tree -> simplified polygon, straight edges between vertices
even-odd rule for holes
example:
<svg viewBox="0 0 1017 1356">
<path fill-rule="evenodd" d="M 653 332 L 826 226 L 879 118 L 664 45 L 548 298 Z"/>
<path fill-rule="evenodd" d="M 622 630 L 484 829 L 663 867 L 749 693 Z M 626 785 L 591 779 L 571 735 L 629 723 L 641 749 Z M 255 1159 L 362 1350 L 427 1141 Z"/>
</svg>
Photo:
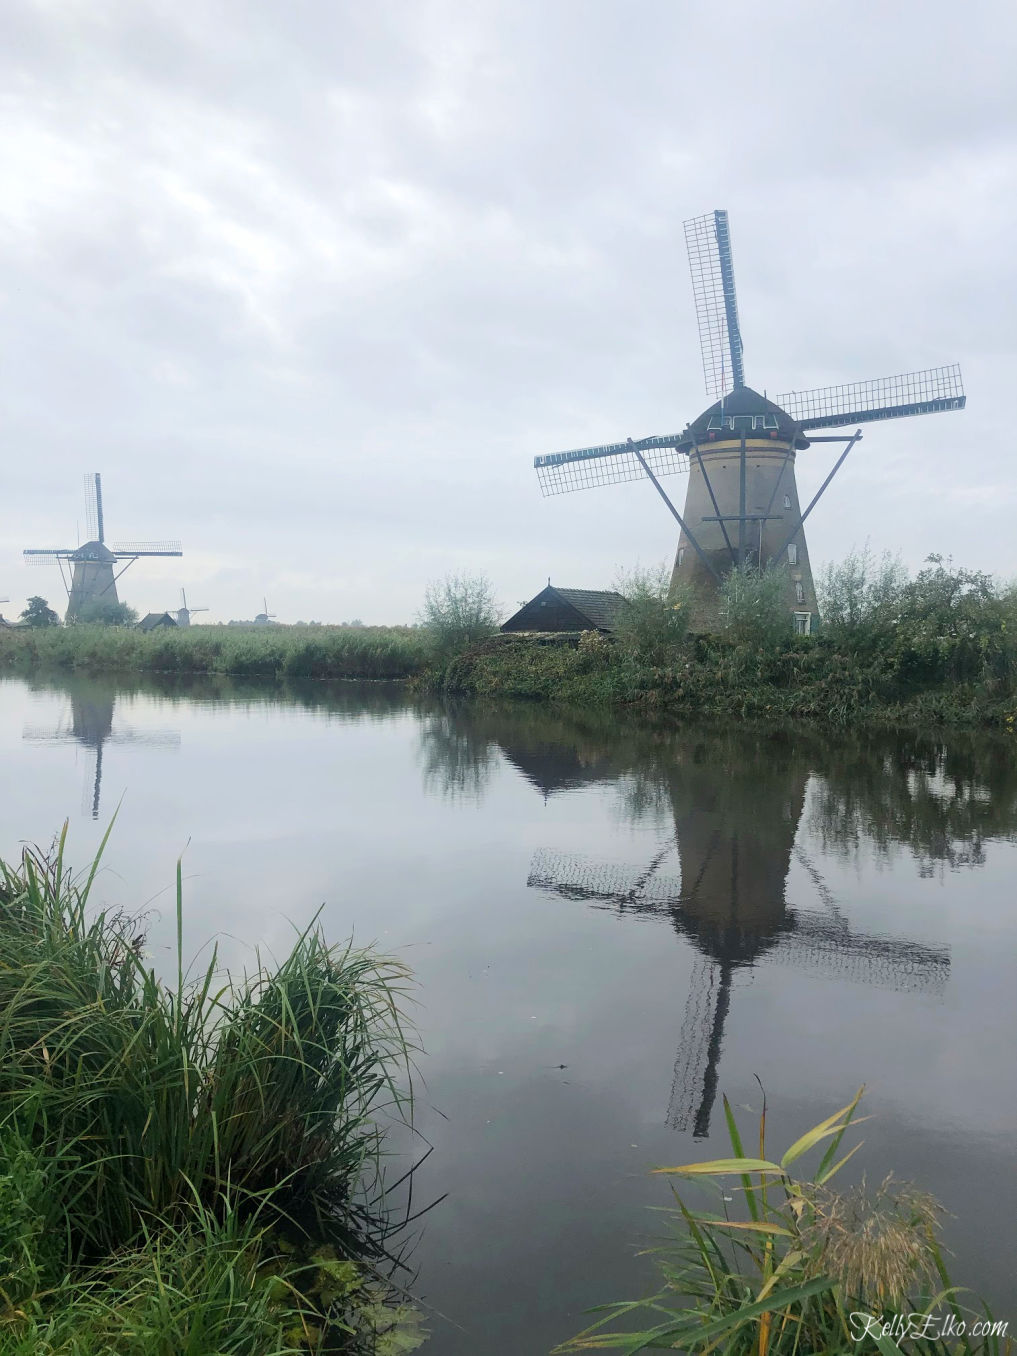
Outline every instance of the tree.
<svg viewBox="0 0 1017 1356">
<path fill-rule="evenodd" d="M 27 601 L 27 605 L 20 615 L 21 622 L 30 627 L 46 627 L 60 624 L 57 613 L 49 607 L 48 600 L 39 596 L 32 596 Z"/>
<path fill-rule="evenodd" d="M 457 652 L 496 632 L 500 615 L 491 584 L 485 575 L 470 575 L 455 573 L 428 585 L 420 618 L 421 624 L 430 632 L 434 646 L 439 653 L 447 655 Z"/>
<path fill-rule="evenodd" d="M 138 613 L 124 602 L 104 599 L 100 598 L 85 602 L 78 610 L 75 620 L 80 623 L 114 626 L 133 625 L 138 619 Z"/>
</svg>

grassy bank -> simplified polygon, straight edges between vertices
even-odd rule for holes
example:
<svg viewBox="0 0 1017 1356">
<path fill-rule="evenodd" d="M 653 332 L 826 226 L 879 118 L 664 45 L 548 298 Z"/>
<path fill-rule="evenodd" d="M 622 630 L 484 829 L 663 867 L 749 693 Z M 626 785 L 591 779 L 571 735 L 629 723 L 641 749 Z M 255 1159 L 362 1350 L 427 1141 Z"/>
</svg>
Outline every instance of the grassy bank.
<svg viewBox="0 0 1017 1356">
<path fill-rule="evenodd" d="M 382 1142 L 376 1117 L 407 1109 L 400 1074 L 407 1053 L 396 1003 L 406 978 L 402 968 L 368 953 L 329 946 L 312 927 L 281 964 L 234 981 L 217 973 L 214 956 L 203 974 L 190 983 L 178 963 L 176 984 L 163 985 L 143 958 L 143 941 L 130 918 L 89 910 L 88 899 L 96 867 L 78 883 L 64 869 L 62 846 L 49 858 L 28 851 L 17 866 L 0 865 L 0 1353 L 4 1356 L 208 1356 L 270 1356 L 315 1352 L 373 1353 L 414 1350 L 413 1320 L 385 1304 L 394 1225 L 387 1215 L 378 1171 Z"/>
<path fill-rule="evenodd" d="M 935 641 L 920 650 L 873 647 L 861 650 L 830 636 L 791 637 L 763 647 L 743 646 L 723 636 L 692 638 L 663 662 L 647 659 L 610 640 L 591 634 L 575 639 L 535 641 L 525 637 L 499 637 L 473 648 L 427 679 L 449 695 L 564 703 L 577 707 L 618 706 L 674 717 L 761 720 L 805 720 L 847 727 L 860 721 L 872 725 L 936 725 L 1013 730 L 1017 711 L 1017 690 L 1008 655 L 997 667 L 992 656 L 974 655 L 972 665 L 957 665 L 950 646 Z"/>
<path fill-rule="evenodd" d="M 48 668 L 89 672 L 128 672 L 213 673 L 270 678 L 357 679 L 404 679 L 422 671 L 428 658 L 427 634 L 410 627 L 269 627 L 245 630 L 210 626 L 159 630 L 146 634 L 132 628 L 79 625 L 75 626 L 0 630 L 0 669 Z"/>
</svg>

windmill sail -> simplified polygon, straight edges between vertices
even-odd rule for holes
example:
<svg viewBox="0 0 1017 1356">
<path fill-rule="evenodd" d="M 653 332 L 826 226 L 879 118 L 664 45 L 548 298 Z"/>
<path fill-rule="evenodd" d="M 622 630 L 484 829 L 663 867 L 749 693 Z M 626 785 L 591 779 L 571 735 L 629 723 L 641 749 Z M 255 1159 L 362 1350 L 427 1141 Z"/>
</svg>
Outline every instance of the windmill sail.
<svg viewBox="0 0 1017 1356">
<path fill-rule="evenodd" d="M 544 497 L 592 487 L 645 479 L 645 470 L 634 452 L 638 449 L 655 475 L 664 476 L 687 472 L 689 465 L 688 455 L 680 449 L 685 435 L 675 434 L 571 450 L 537 457 L 533 461 Z"/>
<path fill-rule="evenodd" d="M 88 473 L 84 478 L 84 486 L 86 510 L 86 535 L 88 540 L 103 542 L 104 534 L 101 500 L 101 481 L 99 473 Z"/>
<path fill-rule="evenodd" d="M 733 388 L 744 384 L 741 335 L 738 319 L 728 215 L 725 210 L 717 210 L 709 214 L 688 220 L 684 224 L 701 346 L 706 390 L 711 399 L 719 399 Z"/>
<path fill-rule="evenodd" d="M 963 409 L 966 403 L 959 363 L 936 368 L 806 391 L 794 391 L 775 397 L 775 403 L 788 413 L 804 431 Z"/>
</svg>

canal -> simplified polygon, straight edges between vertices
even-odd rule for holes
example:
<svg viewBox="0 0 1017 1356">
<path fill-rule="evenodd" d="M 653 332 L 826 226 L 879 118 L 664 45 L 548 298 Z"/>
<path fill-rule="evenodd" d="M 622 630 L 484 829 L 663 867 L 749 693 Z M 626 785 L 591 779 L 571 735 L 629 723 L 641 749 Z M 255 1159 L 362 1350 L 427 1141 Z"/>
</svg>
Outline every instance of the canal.
<svg viewBox="0 0 1017 1356">
<path fill-rule="evenodd" d="M 647 1291 L 653 1272 L 637 1250 L 655 1237 L 667 1191 L 648 1169 L 724 1153 L 723 1093 L 747 1122 L 767 1096 L 770 1144 L 780 1146 L 866 1088 L 865 1146 L 852 1163 L 877 1182 L 891 1171 L 932 1191 L 944 1204 L 954 1280 L 979 1288 L 1002 1317 L 1016 1320 L 1017 1176 L 1014 1170 L 1017 911 L 1017 774 L 1012 739 L 658 727 L 592 713 L 430 705 L 382 684 L 265 686 L 205 678 L 128 681 L 70 677 L 0 681 L 0 852 L 10 858 L 24 840 L 46 844 L 68 818 L 70 858 L 83 865 L 117 813 L 98 888 L 102 902 L 144 913 L 152 962 L 172 966 L 174 870 L 183 854 L 186 955 L 204 954 L 213 939 L 228 966 L 251 965 L 257 947 L 280 954 L 318 909 L 328 938 L 373 943 L 410 964 L 417 981 L 409 1014 L 418 1034 L 415 1143 L 405 1153 L 432 1151 L 414 1179 L 415 1204 L 444 1197 L 418 1224 L 410 1286 L 430 1309 L 431 1349 L 454 1356 L 530 1356 L 580 1329 L 589 1306 Z"/>
</svg>

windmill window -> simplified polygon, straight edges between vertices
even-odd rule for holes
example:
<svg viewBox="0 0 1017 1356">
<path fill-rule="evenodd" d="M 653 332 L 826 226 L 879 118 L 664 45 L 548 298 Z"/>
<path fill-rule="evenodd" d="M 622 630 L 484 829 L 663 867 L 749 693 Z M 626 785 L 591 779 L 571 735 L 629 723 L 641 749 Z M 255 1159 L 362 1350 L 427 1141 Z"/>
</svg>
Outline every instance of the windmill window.
<svg viewBox="0 0 1017 1356">
<path fill-rule="evenodd" d="M 785 494 L 783 499 L 784 509 L 791 509 L 791 500 L 789 495 Z"/>
<path fill-rule="evenodd" d="M 804 602 L 804 587 L 801 582 L 797 582 L 795 586 L 796 600 L 799 603 Z"/>
<path fill-rule="evenodd" d="M 796 634 L 801 634 L 806 635 L 811 633 L 811 612 L 796 612 L 793 614 L 794 622 L 794 630 Z"/>
<path fill-rule="evenodd" d="M 796 543 L 789 544 L 787 549 L 788 553 L 788 561 L 791 566 L 798 564 L 798 548 Z"/>
<path fill-rule="evenodd" d="M 685 547 L 679 547 L 677 555 L 677 564 L 679 568 L 682 566 L 684 559 L 685 551 Z"/>
</svg>

